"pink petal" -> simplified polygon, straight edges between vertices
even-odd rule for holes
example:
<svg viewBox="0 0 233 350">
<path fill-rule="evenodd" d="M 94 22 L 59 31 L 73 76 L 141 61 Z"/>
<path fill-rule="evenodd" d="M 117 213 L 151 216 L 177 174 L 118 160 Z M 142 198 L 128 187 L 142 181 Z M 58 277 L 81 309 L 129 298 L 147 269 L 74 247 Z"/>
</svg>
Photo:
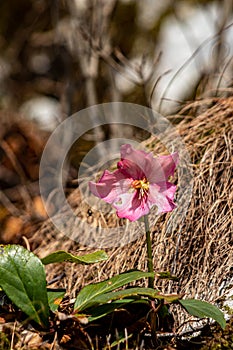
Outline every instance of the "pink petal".
<svg viewBox="0 0 233 350">
<path fill-rule="evenodd" d="M 118 217 L 122 218 L 126 218 L 130 220 L 131 221 L 135 221 L 139 219 L 141 217 L 148 214 L 150 209 L 146 200 L 141 200 L 138 198 L 137 191 L 126 193 L 125 193 L 120 196 L 116 202 L 112 204 L 115 209 L 117 209 L 117 213 Z"/>
<path fill-rule="evenodd" d="M 162 182 L 164 183 L 155 184 L 151 184 L 149 190 L 148 196 L 148 200 L 151 208 L 154 205 L 156 205 L 158 209 L 157 214 L 169 212 L 173 210 L 176 206 L 174 202 L 173 202 L 176 189 L 175 185 L 168 182 Z"/>
<path fill-rule="evenodd" d="M 173 153 L 174 154 L 163 156 L 159 156 L 157 157 L 152 159 L 151 167 L 150 171 L 147 176 L 147 180 L 148 179 L 150 183 L 155 183 L 167 181 L 168 177 L 174 175 L 174 172 L 179 160 L 179 157 L 177 152 Z"/>
<path fill-rule="evenodd" d="M 153 158 L 152 153 L 148 153 L 140 150 L 134 150 L 130 144 L 126 144 L 121 146 L 121 161 L 118 162 L 118 168 L 126 177 L 130 177 L 134 179 L 142 179 L 143 177 L 147 177 L 147 173 L 151 171 L 152 162 Z"/>
<path fill-rule="evenodd" d="M 171 155 L 154 158 L 152 153 L 148 153 L 140 150 L 134 150 L 130 144 L 126 144 L 121 147 L 121 161 L 118 162 L 118 170 L 112 173 L 106 170 L 98 182 L 99 183 L 89 182 L 90 191 L 96 196 L 111 204 L 117 211 L 117 215 L 121 218 L 128 218 L 132 222 L 149 213 L 151 207 L 156 205 L 159 213 L 172 211 L 175 207 L 174 198 L 176 186 L 167 181 L 169 176 L 173 175 L 178 161 L 178 152 Z M 143 180 L 145 177 L 149 184 L 149 191 L 144 192 L 140 197 L 140 187 L 136 189 L 132 187 L 133 180 Z"/>
<path fill-rule="evenodd" d="M 107 170 L 105 170 L 102 176 L 98 182 L 97 183 L 90 181 L 89 184 L 89 188 L 92 193 L 93 194 L 98 197 L 102 199 L 108 203 L 111 203 L 117 199 L 121 194 L 126 192 L 129 190 L 132 180 L 130 179 L 126 179 L 124 175 L 118 170 L 112 173 Z"/>
</svg>

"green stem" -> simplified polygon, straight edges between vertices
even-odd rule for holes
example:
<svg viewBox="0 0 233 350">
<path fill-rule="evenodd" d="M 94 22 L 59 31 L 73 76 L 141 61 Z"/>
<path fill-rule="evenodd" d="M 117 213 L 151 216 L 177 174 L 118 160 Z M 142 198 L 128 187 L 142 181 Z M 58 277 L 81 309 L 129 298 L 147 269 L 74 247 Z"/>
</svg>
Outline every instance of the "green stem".
<svg viewBox="0 0 233 350">
<path fill-rule="evenodd" d="M 149 226 L 148 215 L 145 215 L 144 218 L 145 227 L 146 233 L 147 251 L 148 268 L 148 272 L 154 272 L 153 269 L 152 251 L 151 233 L 150 230 Z M 149 277 L 148 282 L 148 287 L 150 288 L 154 288 L 154 277 Z"/>
</svg>

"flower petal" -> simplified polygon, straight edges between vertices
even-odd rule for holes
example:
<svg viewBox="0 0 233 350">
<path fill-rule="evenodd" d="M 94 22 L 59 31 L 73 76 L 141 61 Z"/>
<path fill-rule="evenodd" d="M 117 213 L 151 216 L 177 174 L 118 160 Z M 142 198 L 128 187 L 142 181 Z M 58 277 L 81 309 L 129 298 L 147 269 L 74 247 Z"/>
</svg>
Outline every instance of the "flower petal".
<svg viewBox="0 0 233 350">
<path fill-rule="evenodd" d="M 132 180 L 130 179 L 125 178 L 125 176 L 118 170 L 112 173 L 107 170 L 105 170 L 102 176 L 98 182 L 99 183 L 97 183 L 90 181 L 89 184 L 89 188 L 93 195 L 94 195 L 102 199 L 108 203 L 112 203 L 123 193 L 127 192 L 129 189 L 132 182 Z"/>
<path fill-rule="evenodd" d="M 175 208 L 174 198 L 176 186 L 167 181 L 169 177 L 174 174 L 175 167 L 178 163 L 178 153 L 174 153 L 170 155 L 154 158 L 152 153 L 148 153 L 140 150 L 134 150 L 130 144 L 121 145 L 121 161 L 118 162 L 118 170 L 112 173 L 106 170 L 98 182 L 99 183 L 89 182 L 89 188 L 94 195 L 113 205 L 117 212 L 118 217 L 123 218 L 128 218 L 132 222 L 149 213 L 151 207 L 156 205 L 158 209 L 158 214 L 171 211 Z"/>
<path fill-rule="evenodd" d="M 150 172 L 147 174 L 147 178 L 150 183 L 166 182 L 169 176 L 173 176 L 176 166 L 177 165 L 179 161 L 179 157 L 177 152 L 174 153 L 170 155 L 160 156 L 152 159 Z"/>
<path fill-rule="evenodd" d="M 126 218 L 130 220 L 131 221 L 135 221 L 139 219 L 141 217 L 148 214 L 150 209 L 146 200 L 142 200 L 138 198 L 138 194 L 135 190 L 134 192 L 125 193 L 120 196 L 117 201 L 112 204 L 113 206 L 117 211 L 117 213 L 118 217 L 122 218 Z"/>
<path fill-rule="evenodd" d="M 147 177 L 147 173 L 151 172 L 151 169 L 153 157 L 152 153 L 148 153 L 144 151 L 140 150 L 134 150 L 130 144 L 126 144 L 121 146 L 121 161 L 118 162 L 118 169 L 127 177 L 131 177 L 134 179 L 143 179 L 143 177 Z"/>
<path fill-rule="evenodd" d="M 169 182 L 161 182 L 163 183 L 151 184 L 150 186 L 148 195 L 148 199 L 151 208 L 154 205 L 156 205 L 158 209 L 157 214 L 169 212 L 173 210 L 176 206 L 174 202 L 173 202 L 176 189 L 175 185 Z"/>
</svg>

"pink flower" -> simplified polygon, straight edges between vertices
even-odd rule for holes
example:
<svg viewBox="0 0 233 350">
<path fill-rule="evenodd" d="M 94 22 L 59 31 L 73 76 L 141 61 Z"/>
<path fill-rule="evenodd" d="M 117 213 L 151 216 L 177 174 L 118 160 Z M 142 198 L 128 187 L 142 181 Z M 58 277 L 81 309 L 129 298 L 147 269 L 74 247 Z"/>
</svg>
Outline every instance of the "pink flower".
<svg viewBox="0 0 233 350">
<path fill-rule="evenodd" d="M 121 159 L 117 165 L 118 169 L 112 173 L 107 170 L 105 170 L 101 178 L 97 183 L 89 182 L 90 191 L 96 196 L 111 204 L 117 211 L 118 218 L 128 218 L 132 222 L 149 213 L 152 206 L 157 205 L 157 214 L 171 211 L 175 208 L 174 199 L 174 195 L 176 190 L 176 186 L 168 181 L 168 178 L 173 175 L 178 161 L 178 153 L 176 152 L 170 155 L 153 157 L 152 153 L 148 153 L 140 150 L 134 150 L 130 144 L 121 145 Z"/>
</svg>

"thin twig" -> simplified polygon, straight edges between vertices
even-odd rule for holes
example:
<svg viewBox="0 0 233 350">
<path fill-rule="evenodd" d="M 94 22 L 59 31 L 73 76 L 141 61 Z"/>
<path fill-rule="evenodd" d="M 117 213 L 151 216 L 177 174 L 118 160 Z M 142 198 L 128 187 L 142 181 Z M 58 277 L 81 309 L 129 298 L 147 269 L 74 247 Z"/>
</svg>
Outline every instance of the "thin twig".
<svg viewBox="0 0 233 350">
<path fill-rule="evenodd" d="M 32 201 L 31 197 L 26 187 L 27 179 L 23 169 L 21 165 L 16 157 L 14 153 L 9 146 L 3 139 L 1 142 L 1 146 L 4 151 L 11 162 L 15 170 L 18 174 L 21 180 L 23 186 L 21 187 L 21 191 L 22 197 L 24 201 L 25 207 L 29 213 L 31 212 L 32 204 L 33 204 Z"/>
<path fill-rule="evenodd" d="M 4 192 L 0 190 L 0 201 L 3 205 L 9 212 L 10 213 L 14 216 L 20 216 L 21 214 L 21 213 L 18 209 L 9 199 L 4 193 Z"/>
</svg>

